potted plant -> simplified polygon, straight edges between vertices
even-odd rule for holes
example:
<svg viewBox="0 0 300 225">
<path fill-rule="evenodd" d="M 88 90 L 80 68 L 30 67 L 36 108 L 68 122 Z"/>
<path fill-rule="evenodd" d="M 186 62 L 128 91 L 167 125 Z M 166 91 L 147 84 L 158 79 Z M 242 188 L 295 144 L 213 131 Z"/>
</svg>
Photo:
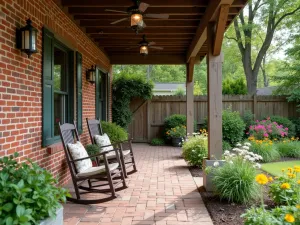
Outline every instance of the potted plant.
<svg viewBox="0 0 300 225">
<path fill-rule="evenodd" d="M 57 181 L 47 170 L 43 169 L 28 159 L 28 162 L 18 163 L 15 158 L 19 155 L 15 152 L 14 156 L 4 157 L 0 160 L 0 224 L 13 225 L 13 224 L 26 225 L 32 224 L 53 225 L 63 225 L 63 210 L 61 202 L 66 202 L 66 197 L 71 196 L 64 188 L 56 187 Z"/>
<path fill-rule="evenodd" d="M 90 144 L 85 147 L 87 152 L 89 156 L 92 156 L 98 154 L 100 152 L 100 148 L 95 144 Z M 97 164 L 96 157 L 92 157 L 94 158 L 91 158 L 93 166 L 97 166 Z"/>
<path fill-rule="evenodd" d="M 171 138 L 172 140 L 172 145 L 176 147 L 181 147 L 183 140 L 186 135 L 186 126 L 182 125 L 181 126 L 177 126 L 173 128 L 172 128 L 166 132 L 167 136 Z"/>
</svg>

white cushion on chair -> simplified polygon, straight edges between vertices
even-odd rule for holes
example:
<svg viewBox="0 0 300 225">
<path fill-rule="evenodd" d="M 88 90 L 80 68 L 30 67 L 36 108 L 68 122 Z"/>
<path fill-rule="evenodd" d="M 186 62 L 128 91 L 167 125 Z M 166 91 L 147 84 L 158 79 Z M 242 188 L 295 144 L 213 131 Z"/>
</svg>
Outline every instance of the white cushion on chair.
<svg viewBox="0 0 300 225">
<path fill-rule="evenodd" d="M 115 151 L 111 151 L 113 152 L 109 152 L 106 156 L 107 156 L 107 159 L 112 159 L 116 158 L 116 154 Z M 130 150 L 124 150 L 123 153 L 124 156 L 128 156 L 126 155 L 130 154 Z M 120 154 L 119 155 L 120 157 Z"/>
<path fill-rule="evenodd" d="M 89 156 L 83 145 L 79 142 L 78 141 L 74 144 L 69 143 L 68 145 L 67 145 L 73 160 L 81 159 L 82 158 L 89 157 Z M 82 160 L 74 162 L 75 164 L 76 169 L 78 173 L 81 173 L 86 170 L 92 168 L 92 163 L 91 159 L 84 159 L 86 160 Z"/>
<path fill-rule="evenodd" d="M 110 139 L 109 138 L 107 134 L 105 133 L 102 135 L 96 135 L 95 134 L 94 139 L 96 143 L 99 147 L 110 145 L 111 145 Z M 100 152 L 112 150 L 114 149 L 113 146 L 107 146 L 109 147 L 104 147 L 100 149 Z"/>
<path fill-rule="evenodd" d="M 83 177 L 95 175 L 100 174 L 106 172 L 105 165 L 101 165 L 103 166 L 96 167 L 92 167 L 76 175 L 79 177 Z M 118 168 L 119 166 L 119 164 L 117 163 L 111 163 L 113 164 L 109 164 L 109 168 L 111 172 L 112 171 Z"/>
</svg>

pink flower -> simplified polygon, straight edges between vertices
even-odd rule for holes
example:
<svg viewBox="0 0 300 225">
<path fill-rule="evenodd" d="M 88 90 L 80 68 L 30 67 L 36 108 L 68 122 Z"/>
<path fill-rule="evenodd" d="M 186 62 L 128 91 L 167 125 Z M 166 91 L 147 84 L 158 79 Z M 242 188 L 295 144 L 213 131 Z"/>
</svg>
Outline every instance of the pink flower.
<svg viewBox="0 0 300 225">
<path fill-rule="evenodd" d="M 286 131 L 288 131 L 288 128 L 285 128 Z"/>
<path fill-rule="evenodd" d="M 266 133 L 264 133 L 264 137 L 268 137 L 269 135 Z"/>
</svg>

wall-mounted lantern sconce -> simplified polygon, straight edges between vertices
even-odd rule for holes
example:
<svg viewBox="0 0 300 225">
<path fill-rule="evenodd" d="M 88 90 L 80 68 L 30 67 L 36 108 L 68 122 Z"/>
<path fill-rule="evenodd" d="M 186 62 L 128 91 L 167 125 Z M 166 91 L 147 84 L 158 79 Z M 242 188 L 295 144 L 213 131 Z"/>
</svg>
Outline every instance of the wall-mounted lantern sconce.
<svg viewBox="0 0 300 225">
<path fill-rule="evenodd" d="M 32 26 L 32 22 L 29 18 L 26 22 L 27 24 L 26 26 L 21 28 L 17 30 L 17 48 L 24 52 L 28 55 L 28 57 L 29 59 L 31 55 L 35 53 L 37 53 L 37 36 L 38 30 Z"/>
<path fill-rule="evenodd" d="M 91 69 L 87 70 L 86 76 L 86 80 L 90 82 L 91 83 L 95 83 L 96 77 L 96 70 L 93 65 L 92 65 Z"/>
</svg>

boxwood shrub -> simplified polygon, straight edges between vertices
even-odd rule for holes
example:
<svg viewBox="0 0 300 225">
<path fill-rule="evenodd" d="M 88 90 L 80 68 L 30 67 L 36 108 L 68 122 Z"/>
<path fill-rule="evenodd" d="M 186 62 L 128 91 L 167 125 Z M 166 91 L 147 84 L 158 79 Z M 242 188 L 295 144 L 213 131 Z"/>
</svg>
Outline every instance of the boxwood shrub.
<svg viewBox="0 0 300 225">
<path fill-rule="evenodd" d="M 124 129 L 120 126 L 114 123 L 109 122 L 101 121 L 102 128 L 104 133 L 108 133 L 107 134 L 109 137 L 111 142 L 113 143 L 123 141 L 128 139 L 128 135 L 125 129 Z"/>
</svg>

